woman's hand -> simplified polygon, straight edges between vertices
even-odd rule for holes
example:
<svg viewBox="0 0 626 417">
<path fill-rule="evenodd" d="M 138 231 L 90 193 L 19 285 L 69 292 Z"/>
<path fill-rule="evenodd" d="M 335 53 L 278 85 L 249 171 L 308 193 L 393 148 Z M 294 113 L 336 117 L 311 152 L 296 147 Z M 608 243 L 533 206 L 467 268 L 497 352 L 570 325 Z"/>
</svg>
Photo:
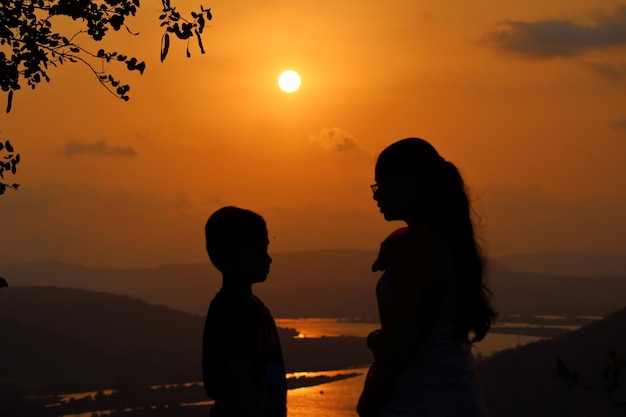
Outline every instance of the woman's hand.
<svg viewBox="0 0 626 417">
<path fill-rule="evenodd" d="M 381 343 L 382 329 L 376 329 L 368 334 L 366 341 L 367 343 L 367 347 L 372 351 L 374 355 L 374 359 L 376 359 L 377 355 L 380 350 Z"/>
<path fill-rule="evenodd" d="M 364 387 L 357 404 L 356 410 L 359 417 L 376 417 L 379 415 L 382 408 L 382 403 L 379 392 L 374 386 L 375 384 L 374 375 L 376 367 L 375 361 L 370 367 L 364 383 Z"/>
</svg>

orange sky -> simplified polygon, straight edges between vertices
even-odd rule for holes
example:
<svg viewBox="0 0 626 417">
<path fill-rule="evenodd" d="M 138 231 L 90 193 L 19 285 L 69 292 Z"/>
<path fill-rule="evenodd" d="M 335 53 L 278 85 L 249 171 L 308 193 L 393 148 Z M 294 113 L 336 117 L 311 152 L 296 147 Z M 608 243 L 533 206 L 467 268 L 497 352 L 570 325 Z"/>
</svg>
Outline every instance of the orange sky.
<svg viewBox="0 0 626 417">
<path fill-rule="evenodd" d="M 379 241 L 397 225 L 384 222 L 370 196 L 375 157 L 388 143 L 415 135 L 431 141 L 445 157 L 459 166 L 473 192 L 492 256 L 519 252 L 605 250 L 626 252 L 626 3 L 614 1 L 388 1 L 332 1 L 271 0 L 258 3 L 217 0 L 203 5 L 212 8 L 214 19 L 204 35 L 205 56 L 192 44 L 192 59 L 185 59 L 183 43 L 174 43 L 165 64 L 159 63 L 159 0 L 144 0 L 138 16 L 129 25 L 142 35 L 114 34 L 109 42 L 146 61 L 147 69 L 142 77 L 111 66 L 111 71 L 132 85 L 129 102 L 118 101 L 95 82 L 90 72 L 76 64 L 50 70 L 52 82 L 29 92 L 26 85 L 15 95 L 11 114 L 0 114 L 0 136 L 11 141 L 23 157 L 15 181 L 21 183 L 21 190 L 0 197 L 3 238 L 0 247 L 0 263 L 50 259 L 91 265 L 136 266 L 205 261 L 202 231 L 207 215 L 222 205 L 231 204 L 253 209 L 267 218 L 273 252 L 328 248 L 377 248 Z M 279 91 L 276 80 L 280 72 L 289 68 L 301 73 L 302 89 L 291 95 Z"/>
</svg>

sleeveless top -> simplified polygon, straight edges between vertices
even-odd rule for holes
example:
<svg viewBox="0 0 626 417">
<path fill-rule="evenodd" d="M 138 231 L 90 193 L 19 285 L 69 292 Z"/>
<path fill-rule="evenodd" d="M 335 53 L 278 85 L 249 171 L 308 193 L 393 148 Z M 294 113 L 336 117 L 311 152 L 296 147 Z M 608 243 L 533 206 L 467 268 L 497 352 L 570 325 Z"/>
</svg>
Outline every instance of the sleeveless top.
<svg viewBox="0 0 626 417">
<path fill-rule="evenodd" d="M 391 399 L 384 408 L 382 416 L 389 417 L 395 416 L 482 417 L 487 415 L 481 398 L 475 361 L 471 352 L 471 346 L 468 341 L 459 339 L 456 329 L 457 303 L 457 294 L 452 263 L 450 259 L 448 277 L 451 293 L 437 321 L 427 337 L 423 340 L 415 354 L 398 380 Z M 393 273 L 393 260 L 382 275 L 376 286 L 376 292 L 381 323 L 385 318 L 392 292 L 391 277 Z"/>
</svg>

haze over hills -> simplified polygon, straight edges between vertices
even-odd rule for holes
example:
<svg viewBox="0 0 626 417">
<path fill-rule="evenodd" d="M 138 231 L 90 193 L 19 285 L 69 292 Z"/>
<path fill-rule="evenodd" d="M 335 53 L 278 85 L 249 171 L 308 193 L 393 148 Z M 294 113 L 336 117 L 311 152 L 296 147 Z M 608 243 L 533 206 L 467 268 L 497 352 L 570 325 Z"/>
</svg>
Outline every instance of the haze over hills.
<svg viewBox="0 0 626 417">
<path fill-rule="evenodd" d="M 83 289 L 128 295 L 140 298 L 153 304 L 159 304 L 195 314 L 204 314 L 208 306 L 207 297 L 219 288 L 216 271 L 206 264 L 170 265 L 147 268 L 134 268 L 128 269 L 120 268 L 92 267 L 49 261 L 4 265 L 0 266 L 0 273 L 7 279 L 10 287 L 33 286 L 52 286 Z M 190 290 L 196 294 L 189 294 Z"/>
<path fill-rule="evenodd" d="M 327 250 L 272 254 L 274 262 L 267 282 L 255 285 L 254 290 L 270 308 L 275 317 L 355 317 L 375 319 L 377 315 L 374 288 L 380 274 L 370 272 L 371 264 L 376 255 L 376 251 L 354 250 Z M 197 315 L 204 315 L 210 300 L 220 287 L 221 281 L 219 274 L 209 263 L 176 265 L 129 269 L 89 267 L 50 262 L 44 262 L 0 265 L 0 272 L 12 287 L 31 286 L 54 286 L 86 289 L 134 296 L 153 304 L 162 305 Z M 497 260 L 489 263 L 489 282 L 494 294 L 496 308 L 503 314 L 603 315 L 623 307 L 626 290 L 626 270 L 620 276 L 567 276 L 517 271 L 504 266 Z M 592 268 L 590 260 L 587 268 Z M 601 261 L 597 267 L 601 271 Z"/>
<path fill-rule="evenodd" d="M 595 277 L 626 276 L 626 253 L 616 252 L 605 252 L 601 251 L 576 253 L 568 252 L 550 251 L 552 252 L 528 253 L 516 254 L 496 258 L 497 262 L 509 268 L 519 271 L 553 275 L 584 277 Z"/>
<path fill-rule="evenodd" d="M 255 285 L 254 290 L 266 303 L 276 317 L 376 317 L 373 289 L 378 275 L 370 272 L 370 266 L 377 252 L 357 250 L 329 250 L 323 251 L 274 254 L 270 275 L 266 283 Z M 0 265 L 0 274 L 7 278 L 10 286 L 53 286 L 88 289 L 135 296 L 154 304 L 161 304 L 194 314 L 204 315 L 211 299 L 221 286 L 221 277 L 208 261 L 202 264 L 167 265 L 150 268 L 127 269 L 88 267 L 50 261 L 44 262 Z"/>
<path fill-rule="evenodd" d="M 504 314 L 545 315 L 563 315 L 567 316 L 584 315 L 604 315 L 626 306 L 626 275 L 614 277 L 590 277 L 562 276 L 515 271 L 502 266 L 493 261 L 490 266 L 490 285 L 494 294 L 494 303 L 497 310 Z"/>
</svg>

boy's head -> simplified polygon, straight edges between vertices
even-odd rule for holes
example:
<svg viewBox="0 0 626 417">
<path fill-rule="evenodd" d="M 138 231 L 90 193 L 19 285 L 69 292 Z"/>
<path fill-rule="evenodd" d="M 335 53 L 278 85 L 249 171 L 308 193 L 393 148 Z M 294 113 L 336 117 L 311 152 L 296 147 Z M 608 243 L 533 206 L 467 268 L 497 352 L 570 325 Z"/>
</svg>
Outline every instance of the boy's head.
<svg viewBox="0 0 626 417">
<path fill-rule="evenodd" d="M 238 280 L 244 283 L 252 283 L 265 281 L 272 261 L 267 251 L 269 243 L 266 224 L 263 218 L 255 212 L 231 206 L 219 208 L 210 216 L 205 226 L 206 249 L 209 257 L 214 266 L 221 272 L 225 280 Z"/>
</svg>

